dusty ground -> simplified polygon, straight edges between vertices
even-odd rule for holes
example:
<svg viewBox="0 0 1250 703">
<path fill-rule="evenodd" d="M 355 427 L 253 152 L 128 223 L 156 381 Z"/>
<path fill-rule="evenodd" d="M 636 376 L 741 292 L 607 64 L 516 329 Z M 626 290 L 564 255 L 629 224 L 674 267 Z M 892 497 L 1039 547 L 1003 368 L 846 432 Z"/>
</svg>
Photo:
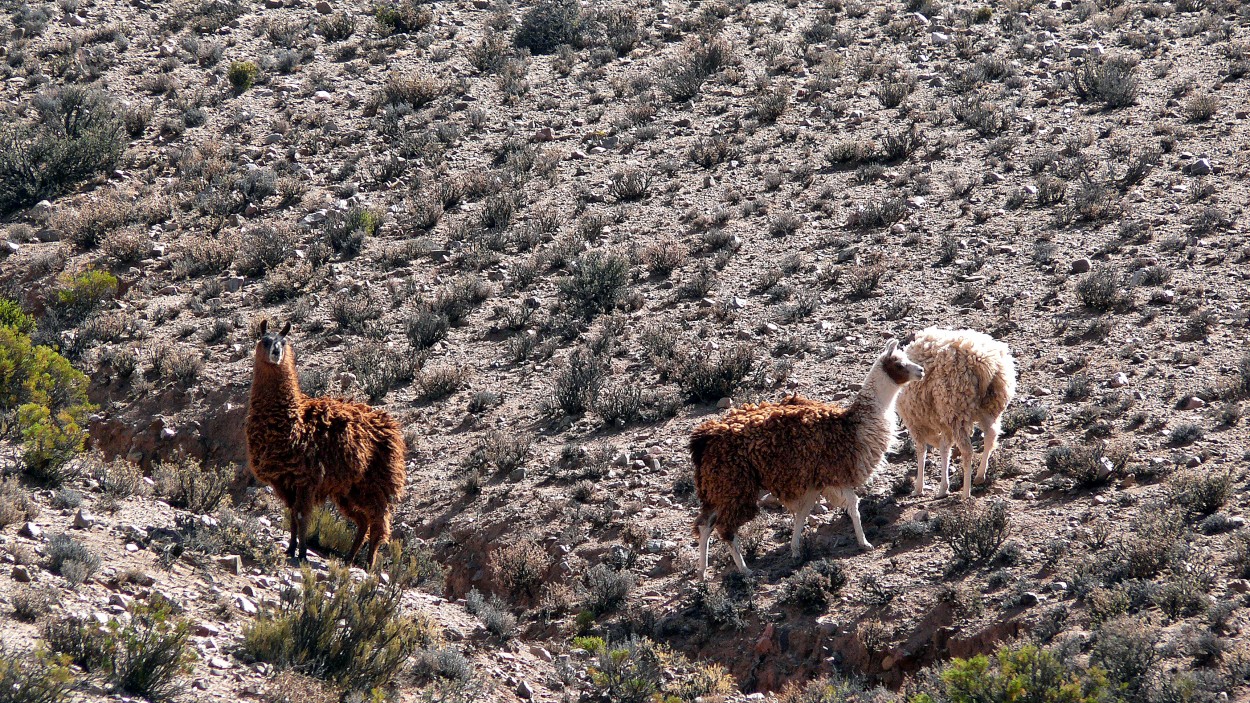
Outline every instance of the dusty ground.
<svg viewBox="0 0 1250 703">
<path fill-rule="evenodd" d="M 1206 693 L 1237 695 L 1246 583 L 1237 555 L 1246 503 L 1247 430 L 1239 408 L 1250 388 L 1246 351 L 1250 274 L 1246 227 L 1250 7 L 1234 1 L 1156 3 L 928 3 L 670 2 L 632 8 L 640 34 L 617 53 L 602 44 L 526 57 L 511 45 L 527 3 L 433 2 L 428 27 L 388 35 L 364 2 L 223 3 L 81 1 L 51 6 L 46 29 L 16 33 L 22 7 L 9 7 L 2 96 L 21 120 L 36 93 L 73 82 L 98 86 L 132 114 L 148 114 L 114 172 L 43 204 L 4 214 L 11 254 L 0 265 L 9 295 L 39 316 L 60 275 L 93 266 L 117 274 L 124 294 L 55 339 L 93 379 L 95 448 L 149 467 L 177 451 L 240 467 L 254 325 L 261 317 L 294 321 L 292 340 L 311 389 L 367 397 L 362 387 L 383 363 L 409 367 L 376 402 L 402 419 L 412 446 L 407 503 L 400 507 L 396 533 L 425 541 L 449 571 L 443 597 L 411 596 L 457 640 L 502 701 L 525 679 L 540 701 L 583 694 L 552 688 L 558 676 L 546 653 L 566 653 L 578 631 L 646 634 L 695 660 L 723 663 L 745 694 L 840 671 L 894 688 L 931 662 L 988 650 L 1013 637 L 1087 643 L 1103 618 L 1090 606 L 1120 588 L 1103 561 L 1159 534 L 1139 519 L 1176 513 L 1184 522 L 1171 556 L 1124 609 L 1158 631 L 1165 673 L 1222 672 Z M 1006 502 L 1008 547 L 986 563 L 958 568 L 937 524 L 959 501 L 905 494 L 915 459 L 902 445 L 863 492 L 870 552 L 858 552 L 840 510 L 813 516 L 805 553 L 840 563 L 848 582 L 820 615 L 781 600 L 792 574 L 785 511 L 770 506 L 751 528 L 752 595 L 740 600 L 741 627 L 717 624 L 698 603 L 685 437 L 718 401 L 690 402 L 681 367 L 657 352 L 668 340 L 680 358 L 720 358 L 741 345 L 755 352 L 734 403 L 797 393 L 838 401 L 859 383 L 885 339 L 930 325 L 984 329 L 1015 351 L 1020 390 L 1009 414 L 1042 408 L 1002 442 L 976 503 Z M 170 527 L 174 512 L 138 495 L 76 535 L 103 556 L 104 569 L 76 591 L 34 563 L 33 580 L 59 588 L 62 609 L 107 612 L 119 589 L 109 577 L 137 567 L 215 630 L 193 640 L 200 653 L 188 699 L 237 698 L 260 690 L 266 671 L 234 657 L 244 613 L 233 599 L 249 586 L 262 604 L 293 571 L 249 565 L 238 575 L 183 559 L 164 571 L 146 544 L 127 552 L 125 526 Z M 529 539 L 546 555 L 541 602 L 518 608 L 520 636 L 502 646 L 456 603 L 471 590 L 505 593 L 492 553 Z M 625 423 L 605 422 L 602 404 L 581 415 L 549 410 L 553 386 L 579 347 L 608 365 L 599 403 L 640 387 L 650 411 Z M 607 312 L 580 313 L 585 294 L 561 292 L 582 250 L 620 254 L 629 271 Z M 486 296 L 426 350 L 415 350 L 406 333 L 409 318 L 468 280 Z M 1073 88 L 1085 66 L 1123 57 L 1135 62 L 1136 99 L 1119 107 Z M 584 574 L 603 561 L 635 574 L 626 607 L 586 620 Z M 1110 473 L 1083 487 L 1046 464 L 1052 448 L 1105 446 Z M 1192 479 L 1229 475 L 1221 522 L 1188 511 L 1179 497 Z M 728 54 L 688 101 L 669 63 L 709 45 Z M 352 208 L 366 208 L 380 223 L 356 254 L 326 241 Z M 44 533 L 70 530 L 74 512 L 37 491 Z M 234 91 L 226 74 L 243 60 L 260 67 L 254 87 Z M 3 640 L 28 646 L 39 629 L 5 618 Z M 356 19 L 351 38 L 330 40 L 321 23 L 342 16 Z M 715 593 L 732 567 L 723 545 L 714 543 Z M 243 502 L 267 517 L 278 542 L 282 519 L 270 503 Z M 1196 589 L 1193 607 L 1170 609 L 1163 594 Z M 5 527 L 7 554 L 40 546 Z M 81 246 L 94 217 L 108 234 L 101 245 Z M 453 376 L 450 394 L 430 400 L 439 377 Z M 1220 655 L 1201 656 L 1200 638 L 1220 640 Z M 25 586 L 0 576 L 4 598 Z M 424 217 L 440 195 L 447 212 Z"/>
</svg>

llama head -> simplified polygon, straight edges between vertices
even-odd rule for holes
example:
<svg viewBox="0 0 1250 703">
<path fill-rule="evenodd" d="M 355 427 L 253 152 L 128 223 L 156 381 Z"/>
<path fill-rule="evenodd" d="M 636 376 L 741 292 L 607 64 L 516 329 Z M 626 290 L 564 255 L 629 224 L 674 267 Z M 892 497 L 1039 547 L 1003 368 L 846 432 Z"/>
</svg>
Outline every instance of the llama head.
<svg viewBox="0 0 1250 703">
<path fill-rule="evenodd" d="M 257 342 L 255 355 L 258 363 L 262 362 L 272 364 L 276 366 L 283 363 L 288 353 L 287 335 L 290 333 L 291 327 L 290 321 L 286 323 L 280 332 L 271 334 L 268 330 L 268 319 L 262 321 L 261 328 L 262 338 Z"/>
<path fill-rule="evenodd" d="M 887 344 L 878 360 L 882 370 L 896 385 L 901 386 L 909 382 L 921 380 L 924 376 L 924 368 L 911 361 L 902 350 L 898 349 L 898 341 L 892 338 Z"/>
</svg>

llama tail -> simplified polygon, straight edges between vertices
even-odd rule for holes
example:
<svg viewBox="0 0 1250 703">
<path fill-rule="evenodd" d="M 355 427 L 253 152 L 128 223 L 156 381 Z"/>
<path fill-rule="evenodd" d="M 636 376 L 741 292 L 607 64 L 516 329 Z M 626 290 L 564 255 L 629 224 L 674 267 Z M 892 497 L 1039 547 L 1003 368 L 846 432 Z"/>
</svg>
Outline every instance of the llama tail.
<svg viewBox="0 0 1250 703">
<path fill-rule="evenodd" d="M 406 448 L 402 433 L 397 426 L 384 433 L 378 448 L 377 464 L 383 467 L 380 488 L 390 502 L 398 501 L 403 498 L 405 493 L 406 473 L 405 462 Z"/>
<path fill-rule="evenodd" d="M 713 434 L 703 428 L 698 428 L 692 433 L 689 444 L 693 469 L 693 478 L 697 493 L 701 494 L 703 467 L 704 458 L 713 439 Z M 716 518 L 706 502 L 692 528 L 693 535 L 698 537 L 700 533 L 700 527 L 708 524 Z"/>
</svg>

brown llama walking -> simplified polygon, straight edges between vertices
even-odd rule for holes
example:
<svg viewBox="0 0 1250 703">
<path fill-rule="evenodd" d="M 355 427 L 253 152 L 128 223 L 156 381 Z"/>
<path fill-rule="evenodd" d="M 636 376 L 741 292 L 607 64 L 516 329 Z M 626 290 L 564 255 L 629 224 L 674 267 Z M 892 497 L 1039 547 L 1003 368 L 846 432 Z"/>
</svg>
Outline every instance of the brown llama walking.
<svg viewBox="0 0 1250 703">
<path fill-rule="evenodd" d="M 692 530 L 699 541 L 699 566 L 701 577 L 706 571 L 709 540 L 714 530 L 728 543 L 738 570 L 749 573 L 738 546 L 737 530 L 756 516 L 759 493 L 767 489 L 795 516 L 791 545 L 792 556 L 799 557 L 802 531 L 810 511 L 822 494 L 830 503 L 846 508 L 859 546 L 870 550 L 860 522 L 856 489 L 866 484 L 881 461 L 896 432 L 894 401 L 901 387 L 924 377 L 924 369 L 908 360 L 891 339 L 870 369 L 854 402 L 842 407 L 792 396 L 779 404 L 747 405 L 707 421 L 693 431 L 690 442 L 696 489 L 702 508 Z"/>
<path fill-rule="evenodd" d="M 304 395 L 299 388 L 295 354 L 287 339 L 291 327 L 289 321 L 278 334 L 269 333 L 266 320 L 254 353 L 254 372 L 246 430 L 250 469 L 259 481 L 271 486 L 290 512 L 291 540 L 286 554 L 305 560 L 307 521 L 313 508 L 330 499 L 356 527 L 356 534 L 346 561 L 352 564 L 366 538 L 369 542 L 367 565 L 373 566 L 379 546 L 390 538 L 392 503 L 403 497 L 405 480 L 405 444 L 399 425 L 389 414 L 366 405 L 335 398 L 314 398 Z"/>
</svg>

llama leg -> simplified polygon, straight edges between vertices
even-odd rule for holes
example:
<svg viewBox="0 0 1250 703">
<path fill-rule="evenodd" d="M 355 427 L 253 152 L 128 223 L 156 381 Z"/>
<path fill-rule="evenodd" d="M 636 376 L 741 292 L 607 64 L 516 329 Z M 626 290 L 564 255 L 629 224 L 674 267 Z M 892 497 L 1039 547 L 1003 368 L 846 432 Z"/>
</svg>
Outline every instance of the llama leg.
<svg viewBox="0 0 1250 703">
<path fill-rule="evenodd" d="M 858 545 L 863 549 L 871 550 L 874 546 L 867 541 L 863 531 L 858 507 L 859 501 L 859 497 L 853 488 L 841 488 L 839 491 L 843 505 L 845 506 L 848 516 L 852 524 Z"/>
<path fill-rule="evenodd" d="M 820 494 L 816 491 L 802 498 L 795 511 L 791 545 L 792 558 L 796 560 L 800 559 L 802 536 L 809 514 Z"/>
<path fill-rule="evenodd" d="M 376 564 L 376 557 L 381 544 L 389 540 L 391 532 L 390 519 L 390 514 L 383 514 L 369 524 L 368 534 L 369 538 L 369 544 L 366 568 L 371 572 Z"/>
<path fill-rule="evenodd" d="M 359 513 L 352 513 L 349 517 L 355 525 L 356 532 L 352 543 L 344 562 L 349 565 L 353 565 L 369 531 L 369 524 Z"/>
<path fill-rule="evenodd" d="M 287 556 L 293 558 L 296 556 L 298 548 L 298 536 L 299 532 L 298 528 L 299 524 L 295 508 L 292 507 L 288 509 L 291 535 L 288 547 L 286 551 Z"/>
<path fill-rule="evenodd" d="M 713 530 L 710 524 L 708 525 L 698 525 L 699 537 L 698 536 L 699 545 L 699 569 L 700 579 L 705 579 L 708 562 L 708 546 Z"/>
<path fill-rule="evenodd" d="M 939 463 L 940 461 L 939 474 L 941 479 L 938 491 L 936 495 L 939 498 L 947 496 L 949 491 L 949 470 L 951 451 L 951 445 L 943 439 L 939 447 Z"/>
<path fill-rule="evenodd" d="M 746 565 L 740 550 L 738 537 L 736 533 L 730 541 L 731 555 L 737 567 L 742 574 L 748 575 L 752 572 Z"/>
<path fill-rule="evenodd" d="M 996 445 L 996 441 L 998 434 L 998 426 L 995 424 L 987 424 L 984 429 L 984 445 L 977 480 L 978 484 L 985 483 L 987 476 L 988 464 L 990 455 Z"/>
<path fill-rule="evenodd" d="M 963 466 L 963 480 L 962 497 L 966 499 L 971 497 L 971 491 L 973 474 L 975 469 L 973 465 L 974 455 L 972 451 L 970 436 L 961 434 L 958 440 L 958 447 L 960 454 L 960 459 Z"/>
<path fill-rule="evenodd" d="M 916 444 L 917 470 L 914 486 L 914 495 L 919 496 L 923 496 L 924 492 L 924 477 L 928 447 L 927 443 L 921 442 Z"/>
</svg>

